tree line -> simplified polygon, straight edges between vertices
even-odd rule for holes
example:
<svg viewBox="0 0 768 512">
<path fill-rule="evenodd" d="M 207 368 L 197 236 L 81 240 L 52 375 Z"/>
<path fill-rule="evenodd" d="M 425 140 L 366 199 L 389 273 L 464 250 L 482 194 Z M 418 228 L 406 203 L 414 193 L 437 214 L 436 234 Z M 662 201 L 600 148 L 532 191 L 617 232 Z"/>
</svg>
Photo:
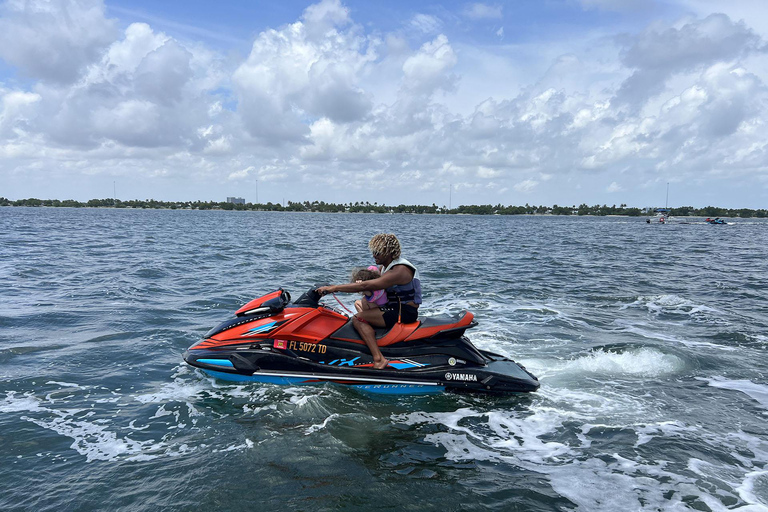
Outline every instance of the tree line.
<svg viewBox="0 0 768 512">
<path fill-rule="evenodd" d="M 152 199 L 141 200 L 97 199 L 81 202 L 73 200 L 41 199 L 34 198 L 15 200 L 0 197 L 0 206 L 95 208 L 177 209 L 258 211 L 321 212 L 350 213 L 396 213 L 494 215 L 527 215 L 538 214 L 592 216 L 620 215 L 636 217 L 652 215 L 654 208 L 646 208 L 628 207 L 625 203 L 617 206 L 583 204 L 576 206 L 534 206 L 527 204 L 523 206 L 501 205 L 462 205 L 455 208 L 434 205 L 408 205 L 402 204 L 395 206 L 369 202 L 329 203 L 322 201 L 288 202 L 284 205 L 279 203 L 251 203 L 239 204 L 227 202 L 203 201 L 160 201 Z M 708 206 L 703 208 L 685 207 L 669 208 L 669 215 L 676 217 L 698 216 L 705 217 L 722 217 L 763 218 L 768 217 L 768 209 L 737 209 Z"/>
</svg>

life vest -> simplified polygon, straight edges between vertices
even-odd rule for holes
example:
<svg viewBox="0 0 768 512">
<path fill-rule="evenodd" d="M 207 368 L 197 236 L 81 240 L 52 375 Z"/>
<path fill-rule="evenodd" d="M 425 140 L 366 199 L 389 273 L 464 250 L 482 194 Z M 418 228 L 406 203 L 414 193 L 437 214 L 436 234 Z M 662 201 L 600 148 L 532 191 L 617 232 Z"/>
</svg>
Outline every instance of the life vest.
<svg viewBox="0 0 768 512">
<path fill-rule="evenodd" d="M 416 304 L 422 304 L 422 293 L 419 275 L 417 268 L 404 258 L 401 257 L 391 262 L 381 273 L 385 273 L 397 265 L 404 265 L 413 270 L 414 274 L 412 281 L 403 285 L 395 285 L 386 289 L 388 300 L 388 304 L 393 304 L 413 302 Z"/>
</svg>

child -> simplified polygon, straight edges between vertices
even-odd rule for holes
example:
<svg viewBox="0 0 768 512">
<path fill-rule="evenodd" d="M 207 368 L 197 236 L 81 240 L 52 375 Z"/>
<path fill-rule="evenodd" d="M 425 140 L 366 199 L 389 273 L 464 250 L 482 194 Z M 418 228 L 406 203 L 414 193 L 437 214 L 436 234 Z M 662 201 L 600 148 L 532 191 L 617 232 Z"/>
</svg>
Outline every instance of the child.
<svg viewBox="0 0 768 512">
<path fill-rule="evenodd" d="M 386 291 L 382 289 L 379 290 L 362 292 L 364 296 L 365 300 L 359 300 L 355 301 L 355 307 L 358 312 L 377 308 L 386 305 L 388 301 Z M 352 282 L 360 282 L 375 279 L 380 277 L 380 272 L 377 266 L 372 265 L 365 269 L 360 269 L 355 272 L 352 277 Z"/>
</svg>

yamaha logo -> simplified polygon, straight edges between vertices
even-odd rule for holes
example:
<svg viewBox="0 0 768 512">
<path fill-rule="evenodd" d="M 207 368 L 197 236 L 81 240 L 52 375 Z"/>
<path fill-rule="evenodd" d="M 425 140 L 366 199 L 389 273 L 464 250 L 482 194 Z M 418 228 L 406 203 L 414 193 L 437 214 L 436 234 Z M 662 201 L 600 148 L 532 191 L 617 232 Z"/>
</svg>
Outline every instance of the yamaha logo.
<svg viewBox="0 0 768 512">
<path fill-rule="evenodd" d="M 477 377 L 475 374 L 457 373 L 449 373 L 451 372 L 445 374 L 445 380 L 451 380 L 468 381 L 477 382 Z"/>
</svg>

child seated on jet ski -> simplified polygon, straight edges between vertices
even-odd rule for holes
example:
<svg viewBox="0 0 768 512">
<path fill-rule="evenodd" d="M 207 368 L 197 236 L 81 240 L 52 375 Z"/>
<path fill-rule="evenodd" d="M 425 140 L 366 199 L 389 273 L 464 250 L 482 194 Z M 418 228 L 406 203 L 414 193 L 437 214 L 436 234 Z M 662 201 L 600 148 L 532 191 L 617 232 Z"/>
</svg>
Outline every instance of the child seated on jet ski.
<svg viewBox="0 0 768 512">
<path fill-rule="evenodd" d="M 355 301 L 355 307 L 358 312 L 372 309 L 376 309 L 386 305 L 388 300 L 385 289 L 371 291 L 362 291 L 365 300 L 359 300 Z M 351 282 L 357 283 L 378 278 L 381 276 L 378 266 L 372 265 L 364 269 L 359 269 L 353 273 Z"/>
</svg>

